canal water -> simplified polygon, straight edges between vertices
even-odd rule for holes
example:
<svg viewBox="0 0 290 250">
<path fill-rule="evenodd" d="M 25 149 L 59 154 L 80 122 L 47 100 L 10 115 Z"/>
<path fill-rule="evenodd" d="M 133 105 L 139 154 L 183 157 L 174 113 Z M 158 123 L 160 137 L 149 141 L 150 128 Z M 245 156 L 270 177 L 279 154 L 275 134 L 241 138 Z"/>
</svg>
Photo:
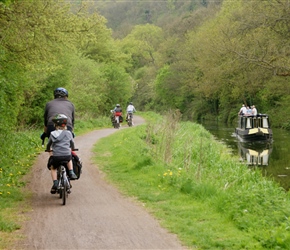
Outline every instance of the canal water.
<svg viewBox="0 0 290 250">
<path fill-rule="evenodd" d="M 231 149 L 233 155 L 237 156 L 242 161 L 246 163 L 251 168 L 256 168 L 262 171 L 263 175 L 276 181 L 287 191 L 290 189 L 290 152 L 290 132 L 280 129 L 273 129 L 273 143 L 241 143 L 236 137 L 234 132 L 236 128 L 215 122 L 203 121 L 201 124 L 212 134 L 216 137 L 217 140 L 221 141 Z"/>
</svg>

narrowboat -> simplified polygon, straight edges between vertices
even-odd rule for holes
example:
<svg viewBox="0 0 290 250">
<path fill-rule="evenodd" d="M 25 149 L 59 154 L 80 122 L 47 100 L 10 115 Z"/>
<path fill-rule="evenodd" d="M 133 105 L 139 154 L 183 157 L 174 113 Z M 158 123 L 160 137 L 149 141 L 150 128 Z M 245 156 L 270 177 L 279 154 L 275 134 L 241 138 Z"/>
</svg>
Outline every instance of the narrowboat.
<svg viewBox="0 0 290 250">
<path fill-rule="evenodd" d="M 266 114 L 259 114 L 255 116 L 245 116 L 239 115 L 238 118 L 238 126 L 235 130 L 235 133 L 240 140 L 243 141 L 272 141 L 273 137 L 272 128 L 271 130 L 269 116 Z"/>
</svg>

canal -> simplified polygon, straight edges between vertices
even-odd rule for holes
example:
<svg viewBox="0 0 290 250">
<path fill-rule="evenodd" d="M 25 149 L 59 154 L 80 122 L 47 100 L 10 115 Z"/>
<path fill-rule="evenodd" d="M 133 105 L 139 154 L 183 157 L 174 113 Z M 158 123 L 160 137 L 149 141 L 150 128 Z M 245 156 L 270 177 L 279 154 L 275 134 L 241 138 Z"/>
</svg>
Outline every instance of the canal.
<svg viewBox="0 0 290 250">
<path fill-rule="evenodd" d="M 290 154 L 287 152 L 290 152 L 290 132 L 280 129 L 273 129 L 273 143 L 241 143 L 236 137 L 234 132 L 236 128 L 215 122 L 203 121 L 201 124 L 212 134 L 216 137 L 217 140 L 221 141 L 228 146 L 231 150 L 233 155 L 238 156 L 240 160 L 246 163 L 251 168 L 256 168 L 262 171 L 263 175 L 273 179 L 279 183 L 281 187 L 288 191 L 290 188 Z"/>
</svg>

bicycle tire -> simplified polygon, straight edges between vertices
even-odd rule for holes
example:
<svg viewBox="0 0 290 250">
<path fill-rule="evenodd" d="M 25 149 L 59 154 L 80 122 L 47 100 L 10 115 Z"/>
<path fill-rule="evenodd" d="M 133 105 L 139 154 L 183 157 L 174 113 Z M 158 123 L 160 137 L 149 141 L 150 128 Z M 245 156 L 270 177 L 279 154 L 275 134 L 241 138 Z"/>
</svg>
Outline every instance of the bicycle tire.
<svg viewBox="0 0 290 250">
<path fill-rule="evenodd" d="M 61 183 L 62 187 L 61 191 L 62 195 L 62 205 L 65 205 L 66 204 L 66 200 L 67 196 L 66 198 L 67 192 L 67 186 L 63 178 L 62 177 Z"/>
<path fill-rule="evenodd" d="M 128 121 L 128 126 L 131 127 L 132 125 L 132 120 L 130 118 Z"/>
<path fill-rule="evenodd" d="M 58 191 L 59 195 L 59 198 L 62 199 L 62 194 L 63 196 L 62 189 L 62 178 L 63 180 L 62 176 L 59 180 L 58 178 L 59 184 L 60 182 Z"/>
<path fill-rule="evenodd" d="M 120 125 L 118 122 L 115 122 L 114 127 L 117 129 L 119 129 Z"/>
</svg>

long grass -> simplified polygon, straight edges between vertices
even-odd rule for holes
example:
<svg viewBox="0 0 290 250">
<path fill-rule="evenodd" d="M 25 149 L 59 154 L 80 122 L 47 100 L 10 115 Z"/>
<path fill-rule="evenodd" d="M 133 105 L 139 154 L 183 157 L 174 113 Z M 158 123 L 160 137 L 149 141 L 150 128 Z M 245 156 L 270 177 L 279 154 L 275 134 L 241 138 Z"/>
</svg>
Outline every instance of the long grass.
<svg viewBox="0 0 290 250">
<path fill-rule="evenodd" d="M 106 173 L 107 178 L 119 188 L 125 194 L 136 197 L 144 204 L 151 213 L 159 219 L 161 224 L 173 233 L 177 234 L 184 244 L 190 248 L 205 249 L 290 249 L 290 234 L 289 230 L 290 202 L 288 194 L 273 181 L 265 178 L 258 170 L 249 169 L 230 154 L 229 149 L 224 145 L 214 140 L 213 136 L 200 125 L 188 122 L 181 122 L 175 117 L 169 116 L 155 122 L 153 118 L 148 124 L 123 130 L 118 134 L 102 139 L 95 148 L 97 165 Z"/>
</svg>

